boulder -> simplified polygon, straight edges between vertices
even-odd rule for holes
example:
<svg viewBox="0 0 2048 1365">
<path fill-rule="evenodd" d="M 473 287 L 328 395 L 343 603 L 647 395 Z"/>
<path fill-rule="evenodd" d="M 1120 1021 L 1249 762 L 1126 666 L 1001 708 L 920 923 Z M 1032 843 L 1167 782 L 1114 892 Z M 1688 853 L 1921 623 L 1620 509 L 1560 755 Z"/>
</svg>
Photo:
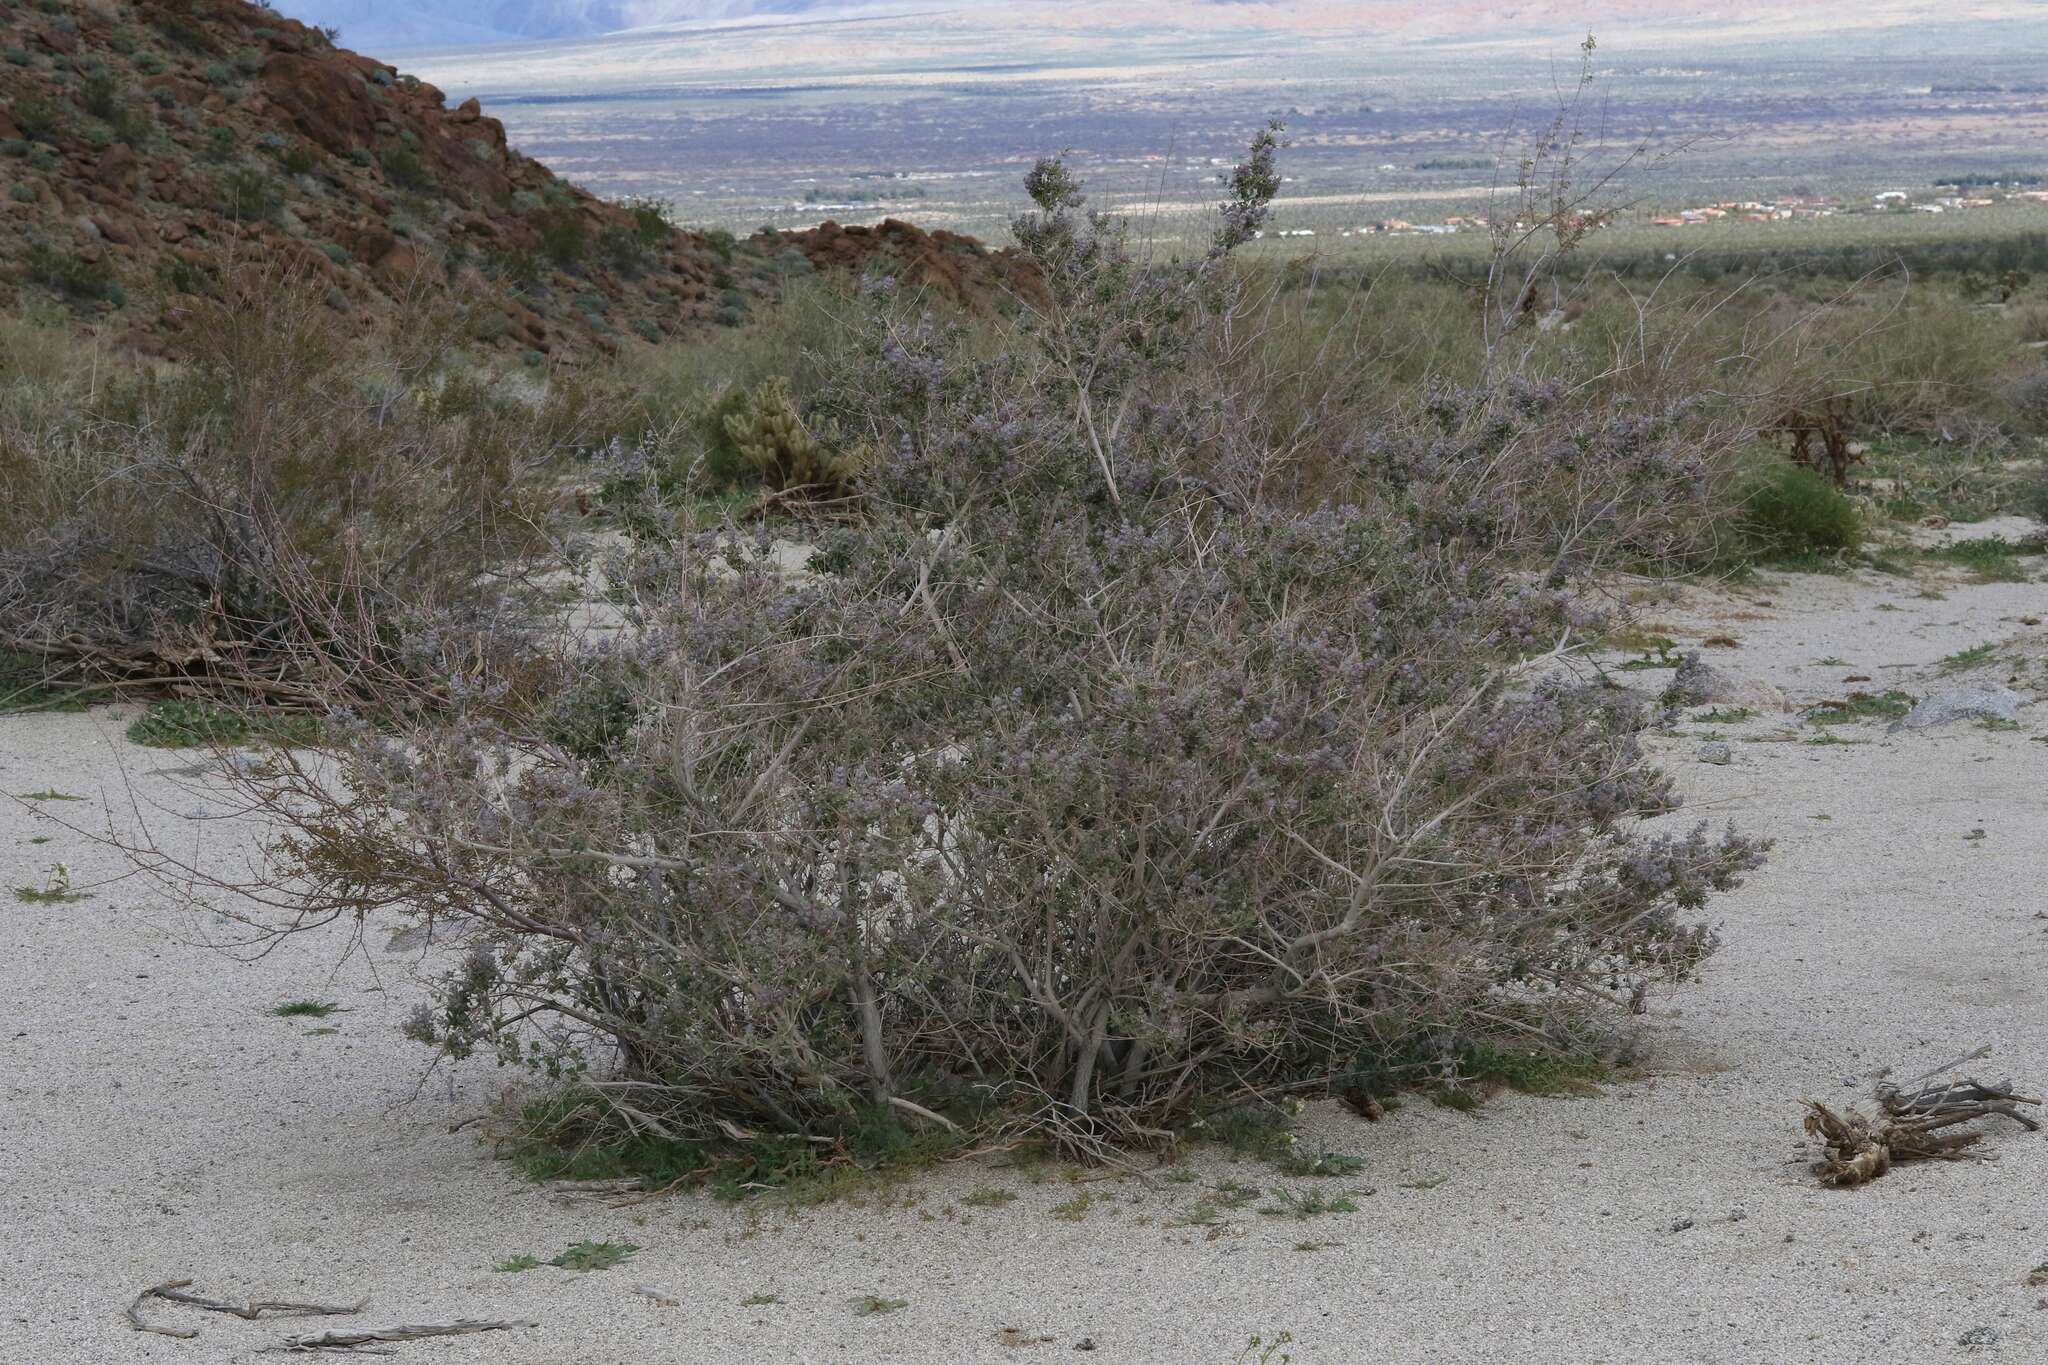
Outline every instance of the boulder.
<svg viewBox="0 0 2048 1365">
<path fill-rule="evenodd" d="M 1931 695 L 1920 702 L 1906 715 L 1888 727 L 1888 733 L 1904 730 L 1922 730 L 1961 720 L 1996 720 L 2017 724 L 2020 709 L 2033 704 L 2033 698 L 2000 685 L 1963 686 Z"/>
<path fill-rule="evenodd" d="M 263 86 L 277 116 L 301 136 L 333 154 L 346 156 L 354 147 L 370 145 L 378 113 L 363 83 L 337 64 L 294 53 L 276 53 L 266 59 L 260 72 Z"/>
</svg>

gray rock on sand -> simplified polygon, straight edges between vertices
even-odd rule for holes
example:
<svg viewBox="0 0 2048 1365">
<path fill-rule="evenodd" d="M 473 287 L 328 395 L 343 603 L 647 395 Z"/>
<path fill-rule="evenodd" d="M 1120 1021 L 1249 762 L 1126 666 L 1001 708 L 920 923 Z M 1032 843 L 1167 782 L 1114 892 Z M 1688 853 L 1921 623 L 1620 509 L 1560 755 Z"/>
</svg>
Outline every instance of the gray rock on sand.
<svg viewBox="0 0 2048 1365">
<path fill-rule="evenodd" d="M 1764 711 L 1783 711 L 1790 708 L 1785 693 L 1770 684 L 1744 678 L 1706 663 L 1697 651 L 1689 651 L 1681 660 L 1661 699 L 1668 706 L 1687 707 L 1715 704 L 1740 705 Z"/>
<path fill-rule="evenodd" d="M 1710 742 L 1700 745 L 1697 754 L 1699 761 L 1716 765 L 1729 765 L 1732 761 L 1732 750 L 1728 744 L 1720 742 Z"/>
<path fill-rule="evenodd" d="M 1960 687 L 1932 695 L 1922 700 L 1906 715 L 1888 727 L 1888 734 L 1902 729 L 1921 730 L 1964 719 L 1991 719 L 2017 723 L 2020 708 L 2033 705 L 2032 698 L 2001 685 Z"/>
</svg>

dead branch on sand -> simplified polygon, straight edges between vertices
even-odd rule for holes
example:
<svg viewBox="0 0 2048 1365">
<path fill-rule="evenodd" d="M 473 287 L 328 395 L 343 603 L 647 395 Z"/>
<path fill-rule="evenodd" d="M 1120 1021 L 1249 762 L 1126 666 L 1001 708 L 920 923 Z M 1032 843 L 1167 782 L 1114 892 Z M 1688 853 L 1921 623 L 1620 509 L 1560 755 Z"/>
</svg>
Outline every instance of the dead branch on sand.
<svg viewBox="0 0 2048 1365">
<path fill-rule="evenodd" d="M 353 1304 L 340 1305 L 274 1300 L 255 1301 L 240 1305 L 183 1292 L 192 1280 L 173 1280 L 146 1288 L 138 1294 L 123 1314 L 133 1330 L 191 1340 L 200 1335 L 197 1329 L 161 1326 L 148 1323 L 141 1316 L 141 1308 L 145 1301 L 154 1298 L 255 1321 L 267 1313 L 283 1315 L 347 1315 L 361 1312 L 371 1302 L 367 1296 Z"/>
<path fill-rule="evenodd" d="M 1932 1159 L 1956 1160 L 1975 1155 L 1965 1150 L 1984 1139 L 1985 1133 L 1942 1131 L 1982 1118 L 2000 1114 L 2036 1131 L 2041 1124 L 2019 1111 L 2019 1105 L 2040 1105 L 2041 1099 L 2017 1094 L 2009 1081 L 1989 1085 L 1970 1076 L 1924 1084 L 1955 1066 L 1988 1055 L 1988 1048 L 1982 1048 L 1899 1086 L 1881 1082 L 1874 1091 L 1879 1113 L 1874 1117 L 1853 1109 L 1839 1113 L 1816 1101 L 1806 1100 L 1805 1131 L 1823 1139 L 1828 1155 L 1816 1167 L 1825 1184 L 1862 1185 L 1886 1173 L 1895 1162 Z"/>
<path fill-rule="evenodd" d="M 290 1352 L 352 1350 L 383 1342 L 391 1342 L 537 1326 L 538 1322 L 517 1320 L 464 1320 L 447 1323 L 407 1324 L 384 1328 L 362 1329 L 333 1329 L 313 1335 L 287 1337 L 281 1347 L 271 1349 Z"/>
</svg>

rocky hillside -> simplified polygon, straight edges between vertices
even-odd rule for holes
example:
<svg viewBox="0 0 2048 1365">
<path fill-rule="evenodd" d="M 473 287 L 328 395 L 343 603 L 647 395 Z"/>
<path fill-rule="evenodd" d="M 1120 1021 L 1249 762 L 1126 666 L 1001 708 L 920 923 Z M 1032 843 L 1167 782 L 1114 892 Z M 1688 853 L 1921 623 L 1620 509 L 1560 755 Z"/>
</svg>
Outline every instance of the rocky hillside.
<svg viewBox="0 0 2048 1365">
<path fill-rule="evenodd" d="M 39 298 L 63 302 L 104 335 L 144 354 L 179 354 L 193 303 L 243 271 L 306 279 L 334 310 L 367 326 L 425 292 L 460 291 L 471 300 L 474 341 L 529 358 L 581 359 L 615 350 L 627 335 L 657 341 L 716 325 L 736 325 L 787 276 L 825 266 L 882 267 L 956 295 L 995 287 L 1011 267 L 971 241 L 899 225 L 746 238 L 675 231 L 659 204 L 601 202 L 507 145 L 504 127 L 469 101 L 451 109 L 438 89 L 333 44 L 327 34 L 242 0 L 0 0 L 0 262 L 0 308 Z"/>
</svg>

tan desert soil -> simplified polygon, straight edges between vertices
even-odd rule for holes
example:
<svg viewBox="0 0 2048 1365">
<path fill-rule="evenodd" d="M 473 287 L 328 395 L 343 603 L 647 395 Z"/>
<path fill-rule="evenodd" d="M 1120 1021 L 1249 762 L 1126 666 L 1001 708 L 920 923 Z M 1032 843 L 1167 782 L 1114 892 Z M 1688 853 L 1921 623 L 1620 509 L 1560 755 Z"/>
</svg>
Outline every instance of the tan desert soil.
<svg viewBox="0 0 2048 1365">
<path fill-rule="evenodd" d="M 1848 744 L 1816 746 L 1795 713 L 1683 729 L 1651 742 L 1690 800 L 1670 826 L 1731 819 L 1779 839 L 1771 865 L 1710 909 L 1726 940 L 1697 983 L 1652 1005 L 1638 1074 L 1588 1098 L 1503 1097 L 1470 1115 L 1412 1102 L 1376 1126 L 1329 1105 L 1310 1109 L 1299 1141 L 1361 1157 L 1356 1176 L 1301 1182 L 1211 1153 L 1182 1165 L 1199 1179 L 1033 1180 L 994 1162 L 937 1172 L 876 1201 L 784 1213 L 677 1196 L 622 1208 L 524 1183 L 469 1125 L 521 1078 L 481 1062 L 428 1078 L 395 1027 L 419 996 L 416 957 L 384 951 L 389 925 L 346 960 L 339 927 L 244 962 L 200 945 L 230 926 L 183 908 L 79 832 L 145 817 L 162 838 L 233 867 L 258 835 L 187 769 L 203 759 L 127 745 L 123 709 L 0 719 L 0 792 L 83 796 L 0 802 L 7 885 L 39 885 L 58 861 L 92 898 L 59 904 L 0 903 L 0 1362 L 250 1362 L 299 1322 L 255 1323 L 155 1303 L 151 1318 L 201 1330 L 192 1342 L 132 1333 L 120 1313 L 140 1287 L 178 1277 L 217 1297 L 373 1298 L 362 1324 L 530 1317 L 533 1329 L 394 1346 L 397 1360 L 582 1365 L 664 1362 L 1232 1362 L 1253 1334 L 1289 1333 L 1293 1361 L 1848 1362 L 2042 1359 L 2048 1351 L 2048 1289 L 2024 1281 L 2048 1256 L 2048 1138 L 1994 1120 L 1991 1161 L 1906 1167 L 1858 1191 L 1819 1187 L 1798 1127 L 1800 1098 L 1855 1103 L 1883 1065 L 1911 1074 L 1988 1043 L 1984 1072 L 2048 1084 L 2048 705 L 2011 732 L 1968 726 L 1889 736 L 1879 723 L 1833 728 Z M 1909 579 L 1781 577 L 1639 605 L 1641 617 L 1686 644 L 1725 634 L 1711 662 L 1807 704 L 1870 686 L 1914 692 L 2015 676 L 2008 663 L 1945 679 L 1937 661 L 1985 641 L 2009 643 L 2020 691 L 2039 692 L 2048 586 L 1945 581 L 1937 598 Z M 1228 1180 L 1359 1192 L 1359 1212 L 1299 1222 L 1242 1206 L 1211 1227 L 1173 1225 Z M 609 1271 L 494 1273 L 494 1263 L 587 1239 L 639 1243 L 635 1259 Z M 327 1021 L 275 1018 L 270 1008 L 298 997 L 341 1002 Z M 865 1294 L 908 1301 L 899 1311 L 858 1317 L 852 1301 Z M 1730 742 L 1731 765 L 1696 760 L 1708 729 Z M 1015 1191 L 1000 1207 L 961 1203 L 977 1185 Z M 1078 1222 L 1052 1216 L 1080 1190 L 1095 1199 Z M 1667 673 L 1617 674 L 1652 689 Z"/>
</svg>

